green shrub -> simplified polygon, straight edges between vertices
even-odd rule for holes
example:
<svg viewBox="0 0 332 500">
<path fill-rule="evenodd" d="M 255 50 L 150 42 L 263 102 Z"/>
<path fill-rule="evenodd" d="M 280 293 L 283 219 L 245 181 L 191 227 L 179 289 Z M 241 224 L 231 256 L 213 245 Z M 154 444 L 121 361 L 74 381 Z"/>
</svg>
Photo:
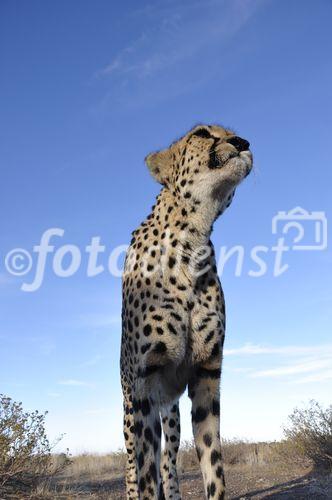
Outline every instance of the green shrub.
<svg viewBox="0 0 332 500">
<path fill-rule="evenodd" d="M 296 408 L 289 417 L 289 424 L 284 429 L 285 437 L 292 442 L 297 450 L 305 457 L 311 459 L 316 467 L 332 470 L 332 405 L 327 408 L 323 408 L 318 402 L 311 400 L 306 408 Z"/>
<path fill-rule="evenodd" d="M 51 454 L 52 447 L 47 437 L 45 429 L 45 421 L 46 413 L 32 412 L 27 412 L 23 410 L 22 403 L 13 401 L 12 399 L 4 395 L 0 395 L 0 485 L 4 486 L 8 482 L 21 483 L 27 485 L 32 485 L 39 479 L 55 472 Z"/>
</svg>

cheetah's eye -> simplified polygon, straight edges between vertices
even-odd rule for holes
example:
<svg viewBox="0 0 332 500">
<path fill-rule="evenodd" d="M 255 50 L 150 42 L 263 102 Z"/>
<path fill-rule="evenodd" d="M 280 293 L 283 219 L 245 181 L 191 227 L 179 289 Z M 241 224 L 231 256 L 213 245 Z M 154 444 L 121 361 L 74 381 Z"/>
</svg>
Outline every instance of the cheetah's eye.
<svg viewBox="0 0 332 500">
<path fill-rule="evenodd" d="M 200 129 L 199 129 L 192 134 L 194 136 L 196 136 L 209 139 L 213 137 L 208 130 L 202 128 Z"/>
<path fill-rule="evenodd" d="M 221 164 L 221 160 L 216 151 L 212 151 L 210 154 L 208 166 L 211 169 L 218 168 Z"/>
</svg>

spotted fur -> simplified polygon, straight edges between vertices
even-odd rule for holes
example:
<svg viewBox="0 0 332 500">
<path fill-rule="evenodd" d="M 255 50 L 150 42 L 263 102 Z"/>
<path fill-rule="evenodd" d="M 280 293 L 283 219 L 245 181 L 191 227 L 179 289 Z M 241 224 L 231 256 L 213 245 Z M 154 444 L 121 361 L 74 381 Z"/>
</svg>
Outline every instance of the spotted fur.
<svg viewBox="0 0 332 500">
<path fill-rule="evenodd" d="M 124 399 L 124 433 L 127 452 L 126 487 L 128 500 L 181 499 L 176 464 L 180 440 L 180 419 L 178 401 L 187 386 L 192 403 L 192 421 L 194 438 L 203 476 L 206 498 L 224 500 L 225 488 L 219 431 L 220 419 L 219 391 L 225 324 L 225 310 L 223 292 L 218 278 L 213 247 L 210 239 L 213 223 L 231 202 L 236 187 L 251 170 L 252 160 L 248 142 L 223 127 L 199 125 L 166 149 L 150 155 L 145 159 L 152 175 L 163 186 L 151 213 L 134 233 L 127 255 L 123 279 L 123 326 L 121 356 L 121 376 Z M 161 434 L 163 430 L 166 448 L 161 455 Z"/>
</svg>

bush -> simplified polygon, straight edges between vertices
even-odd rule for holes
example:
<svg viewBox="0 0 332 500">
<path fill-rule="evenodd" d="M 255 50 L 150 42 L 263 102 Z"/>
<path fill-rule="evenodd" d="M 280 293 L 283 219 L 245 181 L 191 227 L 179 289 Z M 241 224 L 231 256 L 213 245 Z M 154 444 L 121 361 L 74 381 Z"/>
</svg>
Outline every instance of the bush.
<svg viewBox="0 0 332 500">
<path fill-rule="evenodd" d="M 39 479 L 55 472 L 51 454 L 52 447 L 50 444 L 45 431 L 45 421 L 46 413 L 40 413 L 36 411 L 28 413 L 23 410 L 22 403 L 13 401 L 12 399 L 4 395 L 0 395 L 0 485 L 3 486 L 8 482 L 13 482 L 28 485 L 32 485 Z"/>
<path fill-rule="evenodd" d="M 284 429 L 285 436 L 292 442 L 301 455 L 312 460 L 316 467 L 332 470 L 332 405 L 325 409 L 320 406 L 318 402 L 310 400 L 308 407 L 302 409 L 296 408 L 289 417 L 289 424 Z"/>
</svg>

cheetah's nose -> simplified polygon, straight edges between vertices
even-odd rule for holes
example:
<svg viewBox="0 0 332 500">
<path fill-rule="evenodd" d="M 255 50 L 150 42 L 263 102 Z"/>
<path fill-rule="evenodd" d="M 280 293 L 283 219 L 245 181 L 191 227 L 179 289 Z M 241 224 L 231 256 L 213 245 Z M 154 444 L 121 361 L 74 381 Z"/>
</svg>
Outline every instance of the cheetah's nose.
<svg viewBox="0 0 332 500">
<path fill-rule="evenodd" d="M 242 138 L 237 136 L 234 136 L 228 139 L 227 138 L 227 142 L 233 145 L 238 151 L 238 152 L 247 151 L 249 148 L 250 144 L 247 140 L 243 139 Z"/>
</svg>

